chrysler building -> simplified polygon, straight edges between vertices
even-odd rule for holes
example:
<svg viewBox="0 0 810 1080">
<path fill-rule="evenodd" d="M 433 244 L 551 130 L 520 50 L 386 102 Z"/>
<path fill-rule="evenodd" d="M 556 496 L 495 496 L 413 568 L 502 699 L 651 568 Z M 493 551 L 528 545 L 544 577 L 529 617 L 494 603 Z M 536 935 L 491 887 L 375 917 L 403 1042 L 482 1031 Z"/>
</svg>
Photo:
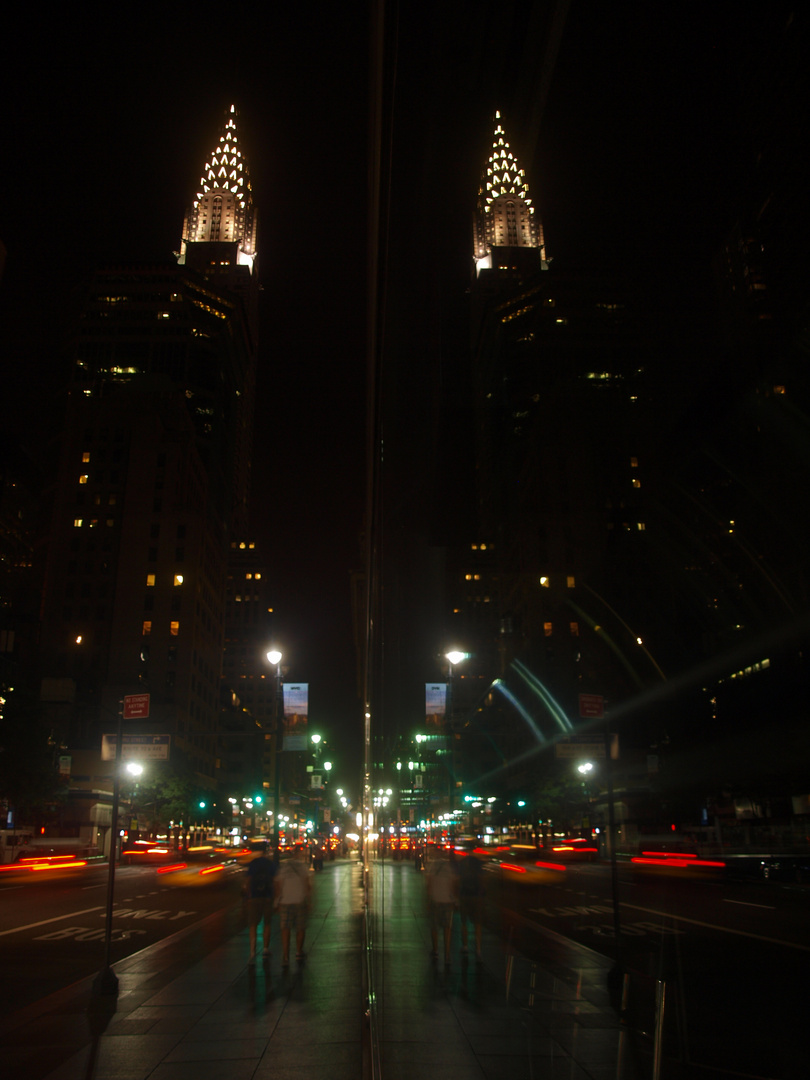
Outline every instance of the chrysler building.
<svg viewBox="0 0 810 1080">
<path fill-rule="evenodd" d="M 484 269 L 513 269 L 518 259 L 525 265 L 526 251 L 518 253 L 517 249 L 537 249 L 543 269 L 548 269 L 542 224 L 531 199 L 525 172 L 507 141 L 500 114 L 496 112 L 492 148 L 481 178 L 474 222 L 474 259 L 477 277 Z"/>
<path fill-rule="evenodd" d="M 201 261 L 193 256 L 193 246 L 197 244 L 235 246 L 235 252 L 230 253 L 223 249 L 214 251 L 209 247 L 199 253 L 207 265 L 221 264 L 245 266 L 253 273 L 256 254 L 257 213 L 254 207 L 248 165 L 237 128 L 237 114 L 235 106 L 231 104 L 217 142 L 204 165 L 195 198 L 186 213 L 178 262 L 182 264 Z"/>
</svg>

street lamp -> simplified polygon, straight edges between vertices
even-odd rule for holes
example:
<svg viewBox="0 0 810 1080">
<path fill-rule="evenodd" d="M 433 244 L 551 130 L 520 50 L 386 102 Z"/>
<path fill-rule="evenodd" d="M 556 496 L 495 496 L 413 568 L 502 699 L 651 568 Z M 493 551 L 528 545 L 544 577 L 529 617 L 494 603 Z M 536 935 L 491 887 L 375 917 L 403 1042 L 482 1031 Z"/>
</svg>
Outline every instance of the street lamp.
<svg viewBox="0 0 810 1080">
<path fill-rule="evenodd" d="M 454 718 L 455 708 L 453 685 L 454 668 L 468 658 L 468 654 L 457 650 L 451 650 L 445 654 L 445 658 L 448 662 L 448 685 L 449 707 L 448 711 L 451 743 L 451 767 L 449 808 L 452 815 L 454 809 L 456 778 L 456 761 L 455 728 Z"/>
<path fill-rule="evenodd" d="M 276 668 L 276 684 L 273 707 L 274 747 L 274 807 L 273 827 L 275 835 L 275 847 L 277 851 L 280 843 L 279 822 L 280 773 L 281 727 L 283 711 L 279 704 L 282 694 L 282 675 L 281 668 L 282 652 L 276 649 L 271 649 L 266 654 L 268 662 Z"/>
</svg>

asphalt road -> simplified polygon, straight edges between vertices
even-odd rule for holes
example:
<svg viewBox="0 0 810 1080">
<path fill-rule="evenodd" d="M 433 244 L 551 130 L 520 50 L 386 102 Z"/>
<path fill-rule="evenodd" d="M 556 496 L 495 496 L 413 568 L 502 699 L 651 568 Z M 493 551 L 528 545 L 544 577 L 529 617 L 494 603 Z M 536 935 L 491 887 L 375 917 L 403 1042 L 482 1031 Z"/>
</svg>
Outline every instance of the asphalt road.
<svg viewBox="0 0 810 1080">
<path fill-rule="evenodd" d="M 101 970 L 107 956 L 105 939 L 108 869 L 105 863 L 77 871 L 19 875 L 4 873 L 0 881 L 0 963 L 5 977 L 0 981 L 0 1009 L 4 1015 L 13 1012 Z M 198 884 L 181 886 L 168 883 L 169 875 L 159 875 L 155 867 L 121 866 L 116 869 L 110 957 L 112 963 L 191 926 L 223 907 L 239 907 L 240 901 L 238 874 L 212 875 Z"/>
</svg>

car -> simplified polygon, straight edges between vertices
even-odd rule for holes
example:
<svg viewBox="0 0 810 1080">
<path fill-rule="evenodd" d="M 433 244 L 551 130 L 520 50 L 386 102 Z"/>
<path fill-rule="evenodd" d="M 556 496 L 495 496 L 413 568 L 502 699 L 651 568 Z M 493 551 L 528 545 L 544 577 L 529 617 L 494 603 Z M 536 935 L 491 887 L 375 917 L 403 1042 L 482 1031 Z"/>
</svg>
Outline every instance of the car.
<svg viewBox="0 0 810 1080">
<path fill-rule="evenodd" d="M 672 878 L 692 878 L 707 879 L 725 874 L 726 863 L 718 859 L 702 859 L 695 853 L 649 849 L 631 857 L 630 863 L 634 872 L 650 875 L 660 875 Z"/>
<path fill-rule="evenodd" d="M 180 853 L 181 857 L 156 868 L 156 872 L 162 885 L 185 888 L 194 887 L 212 887 L 223 883 L 235 874 L 243 874 L 245 863 L 207 847 L 200 849 L 190 849 Z"/>
<path fill-rule="evenodd" d="M 576 837 L 553 841 L 545 850 L 552 858 L 567 862 L 590 862 L 596 860 L 599 856 L 599 848 L 593 843 L 584 838 Z"/>
<path fill-rule="evenodd" d="M 522 887 L 561 883 L 566 870 L 565 865 L 559 861 L 546 857 L 544 850 L 533 845 L 514 844 L 490 849 L 484 848 L 474 848 L 470 854 L 483 859 L 483 869 L 501 884 L 514 884 Z"/>
<path fill-rule="evenodd" d="M 774 855 L 765 857 L 761 861 L 761 872 L 764 879 L 769 880 L 798 883 L 796 884 L 810 883 L 810 855 Z"/>
<path fill-rule="evenodd" d="M 166 844 L 162 844 L 155 841 L 137 840 L 124 848 L 121 852 L 121 862 L 130 865 L 141 865 L 168 860 L 171 854 L 170 848 Z"/>
</svg>

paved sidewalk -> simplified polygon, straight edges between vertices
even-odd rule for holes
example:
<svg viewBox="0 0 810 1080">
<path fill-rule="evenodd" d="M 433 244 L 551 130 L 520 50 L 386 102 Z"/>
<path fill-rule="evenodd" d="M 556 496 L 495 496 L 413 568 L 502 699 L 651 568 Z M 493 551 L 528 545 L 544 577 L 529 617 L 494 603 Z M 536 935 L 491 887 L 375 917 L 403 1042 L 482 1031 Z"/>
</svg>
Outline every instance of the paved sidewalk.
<svg viewBox="0 0 810 1080">
<path fill-rule="evenodd" d="M 117 999 L 93 999 L 89 980 L 26 1011 L 3 1029 L 2 1075 L 9 1080 L 297 1080 L 316 1076 L 336 1080 L 434 1080 L 517 1080 L 522 1077 L 555 1080 L 632 1080 L 629 1061 L 618 1071 L 621 1032 L 605 986 L 610 961 L 561 938 L 549 937 L 542 962 L 531 962 L 489 930 L 483 933 L 483 963 L 461 955 L 459 929 L 455 926 L 450 967 L 432 961 L 422 874 L 409 862 L 372 863 L 370 913 L 374 982 L 373 1024 L 367 1022 L 363 970 L 367 954 L 363 947 L 361 866 L 349 861 L 332 863 L 314 877 L 314 898 L 303 964 L 281 971 L 278 924 L 274 919 L 270 962 L 249 967 L 247 928 L 228 934 L 226 916 L 213 915 L 199 928 L 172 937 L 114 966 L 121 985 Z M 205 938 L 219 943 L 207 950 Z"/>
<path fill-rule="evenodd" d="M 616 1011 L 610 1005 L 607 983 L 610 960 L 556 935 L 546 934 L 543 961 L 530 961 L 501 937 L 485 929 L 482 944 L 483 963 L 477 963 L 471 941 L 470 955 L 462 954 L 458 914 L 454 920 L 450 966 L 431 958 L 430 928 L 426 915 L 424 873 L 414 872 L 413 863 L 389 862 L 375 866 L 372 903 L 375 944 L 375 983 L 380 1067 L 383 1080 L 411 1080 L 415 1077 L 446 1080 L 518 1080 L 522 1078 L 584 1080 L 628 1080 L 635 1076 L 629 1047 L 622 1035 Z"/>
</svg>

